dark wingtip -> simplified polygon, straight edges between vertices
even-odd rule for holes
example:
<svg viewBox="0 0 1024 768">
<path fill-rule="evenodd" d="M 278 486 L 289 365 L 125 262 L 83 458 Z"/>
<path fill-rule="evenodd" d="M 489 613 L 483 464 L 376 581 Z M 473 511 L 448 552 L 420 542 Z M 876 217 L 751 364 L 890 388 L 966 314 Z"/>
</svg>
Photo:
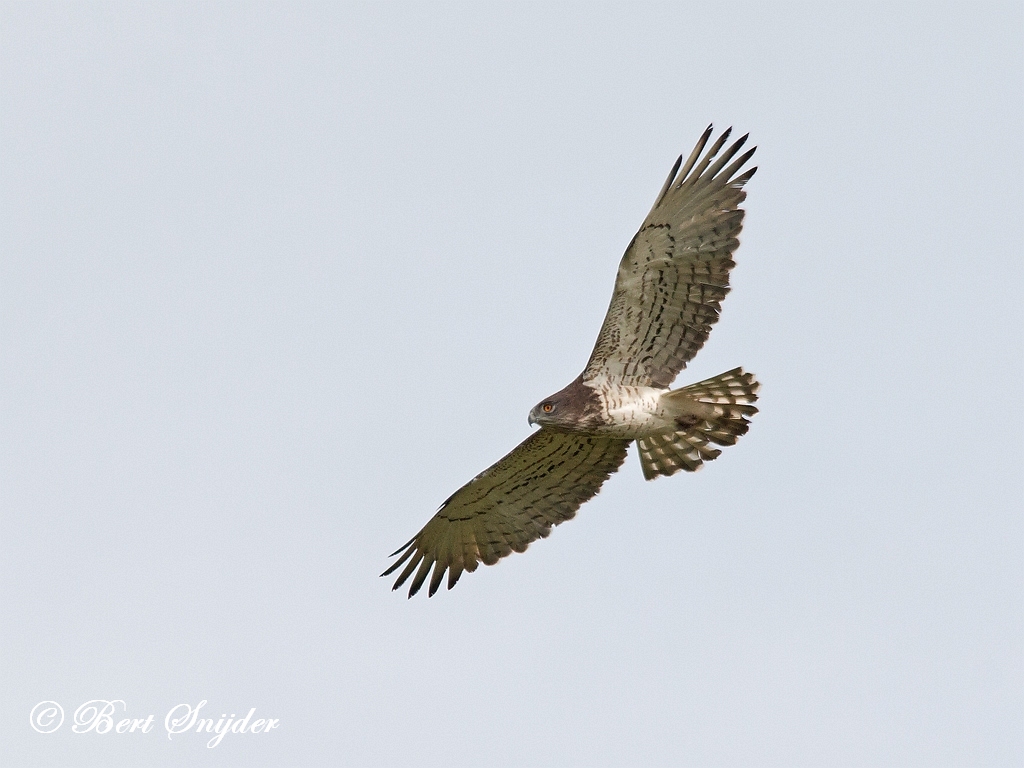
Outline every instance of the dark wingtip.
<svg viewBox="0 0 1024 768">
<path fill-rule="evenodd" d="M 394 563 L 390 566 L 380 575 L 381 577 L 388 576 L 394 572 L 400 566 L 404 563 L 407 557 L 403 557 Z"/>
<path fill-rule="evenodd" d="M 400 547 L 394 552 L 389 555 L 389 557 L 394 557 L 396 556 L 408 548 L 416 539 L 414 536 L 413 539 L 411 539 L 405 544 Z"/>
<path fill-rule="evenodd" d="M 669 174 L 668 180 L 666 183 L 666 187 L 670 185 L 675 179 L 683 160 L 683 156 L 680 154 L 677 159 L 674 163 L 671 170 Z"/>
<path fill-rule="evenodd" d="M 441 563 L 435 562 L 434 571 L 430 579 L 428 593 L 428 598 L 433 596 L 437 591 L 448 567 L 440 568 Z"/>
</svg>

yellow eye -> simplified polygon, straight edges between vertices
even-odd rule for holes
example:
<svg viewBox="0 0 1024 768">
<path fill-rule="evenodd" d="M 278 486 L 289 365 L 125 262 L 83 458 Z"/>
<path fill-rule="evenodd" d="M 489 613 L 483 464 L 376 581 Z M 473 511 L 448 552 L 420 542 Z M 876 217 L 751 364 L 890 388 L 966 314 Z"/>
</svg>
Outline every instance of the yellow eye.
<svg viewBox="0 0 1024 768">
<path fill-rule="evenodd" d="M 550 413 L 553 409 L 553 405 L 550 403 L 546 403 L 542 405 L 542 410 L 546 413 Z"/>
</svg>

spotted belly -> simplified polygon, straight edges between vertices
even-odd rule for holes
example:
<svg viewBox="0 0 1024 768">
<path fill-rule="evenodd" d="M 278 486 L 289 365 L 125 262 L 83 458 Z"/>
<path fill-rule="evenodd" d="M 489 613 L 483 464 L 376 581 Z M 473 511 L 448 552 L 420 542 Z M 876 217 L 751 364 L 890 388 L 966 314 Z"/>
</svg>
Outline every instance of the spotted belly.
<svg viewBox="0 0 1024 768">
<path fill-rule="evenodd" d="M 601 426 L 595 432 L 605 436 L 626 439 L 637 439 L 677 428 L 674 418 L 660 402 L 661 394 L 668 390 L 648 387 L 602 387 L 597 390 L 602 402 L 603 417 Z"/>
</svg>

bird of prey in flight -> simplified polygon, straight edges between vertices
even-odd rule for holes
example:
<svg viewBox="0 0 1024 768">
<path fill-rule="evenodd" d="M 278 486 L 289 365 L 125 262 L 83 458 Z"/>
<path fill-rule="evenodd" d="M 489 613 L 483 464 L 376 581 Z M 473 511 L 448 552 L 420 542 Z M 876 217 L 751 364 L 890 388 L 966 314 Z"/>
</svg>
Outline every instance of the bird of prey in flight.
<svg viewBox="0 0 1024 768">
<path fill-rule="evenodd" d="M 718 376 L 674 390 L 669 388 L 676 376 L 703 346 L 720 312 L 720 303 L 729 290 L 729 276 L 744 216 L 745 185 L 757 168 L 743 169 L 754 148 L 736 157 L 748 137 L 744 135 L 722 151 L 732 130 L 727 130 L 705 150 L 713 132 L 709 125 L 685 162 L 679 156 L 654 204 L 619 264 L 610 305 L 586 368 L 571 384 L 538 403 L 529 414 L 529 423 L 541 426 L 516 448 L 454 493 L 417 535 L 392 555 L 399 558 L 381 575 L 389 575 L 405 564 L 393 587 L 397 590 L 412 576 L 408 596 L 416 594 L 430 574 L 428 594 L 433 596 L 446 574 L 450 590 L 464 571 L 475 571 L 481 561 L 489 566 L 513 552 L 523 552 L 533 540 L 549 535 L 551 527 L 569 519 L 623 463 L 629 444 L 636 440 L 645 479 L 695 470 L 721 453 L 710 444 L 731 445 L 748 430 L 759 384 L 739 367 Z"/>
</svg>

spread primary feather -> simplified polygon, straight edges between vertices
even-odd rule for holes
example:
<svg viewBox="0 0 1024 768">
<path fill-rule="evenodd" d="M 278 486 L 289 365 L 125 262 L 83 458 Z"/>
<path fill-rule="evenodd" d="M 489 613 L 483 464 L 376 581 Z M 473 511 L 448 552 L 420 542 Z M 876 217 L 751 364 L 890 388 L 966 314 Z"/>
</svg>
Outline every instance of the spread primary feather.
<svg viewBox="0 0 1024 768">
<path fill-rule="evenodd" d="M 696 470 L 721 453 L 713 445 L 732 445 L 748 428 L 759 386 L 754 377 L 738 368 L 678 390 L 668 389 L 676 376 L 702 347 L 720 314 L 720 303 L 729 290 L 729 277 L 743 219 L 744 186 L 757 168 L 743 169 L 755 149 L 737 155 L 748 137 L 744 136 L 722 151 L 731 132 L 727 130 L 708 148 L 712 130 L 709 125 L 685 163 L 679 157 L 647 217 L 620 261 L 610 305 L 589 361 L 580 377 L 533 408 L 529 421 L 542 427 L 493 465 L 453 494 L 417 535 L 393 554 L 398 558 L 382 575 L 401 569 L 393 589 L 409 581 L 409 597 L 417 593 L 429 577 L 428 595 L 434 594 L 446 576 L 449 590 L 465 572 L 524 550 L 534 540 L 548 536 L 552 527 L 570 518 L 622 464 L 631 442 L 637 442 L 645 478 Z"/>
</svg>

